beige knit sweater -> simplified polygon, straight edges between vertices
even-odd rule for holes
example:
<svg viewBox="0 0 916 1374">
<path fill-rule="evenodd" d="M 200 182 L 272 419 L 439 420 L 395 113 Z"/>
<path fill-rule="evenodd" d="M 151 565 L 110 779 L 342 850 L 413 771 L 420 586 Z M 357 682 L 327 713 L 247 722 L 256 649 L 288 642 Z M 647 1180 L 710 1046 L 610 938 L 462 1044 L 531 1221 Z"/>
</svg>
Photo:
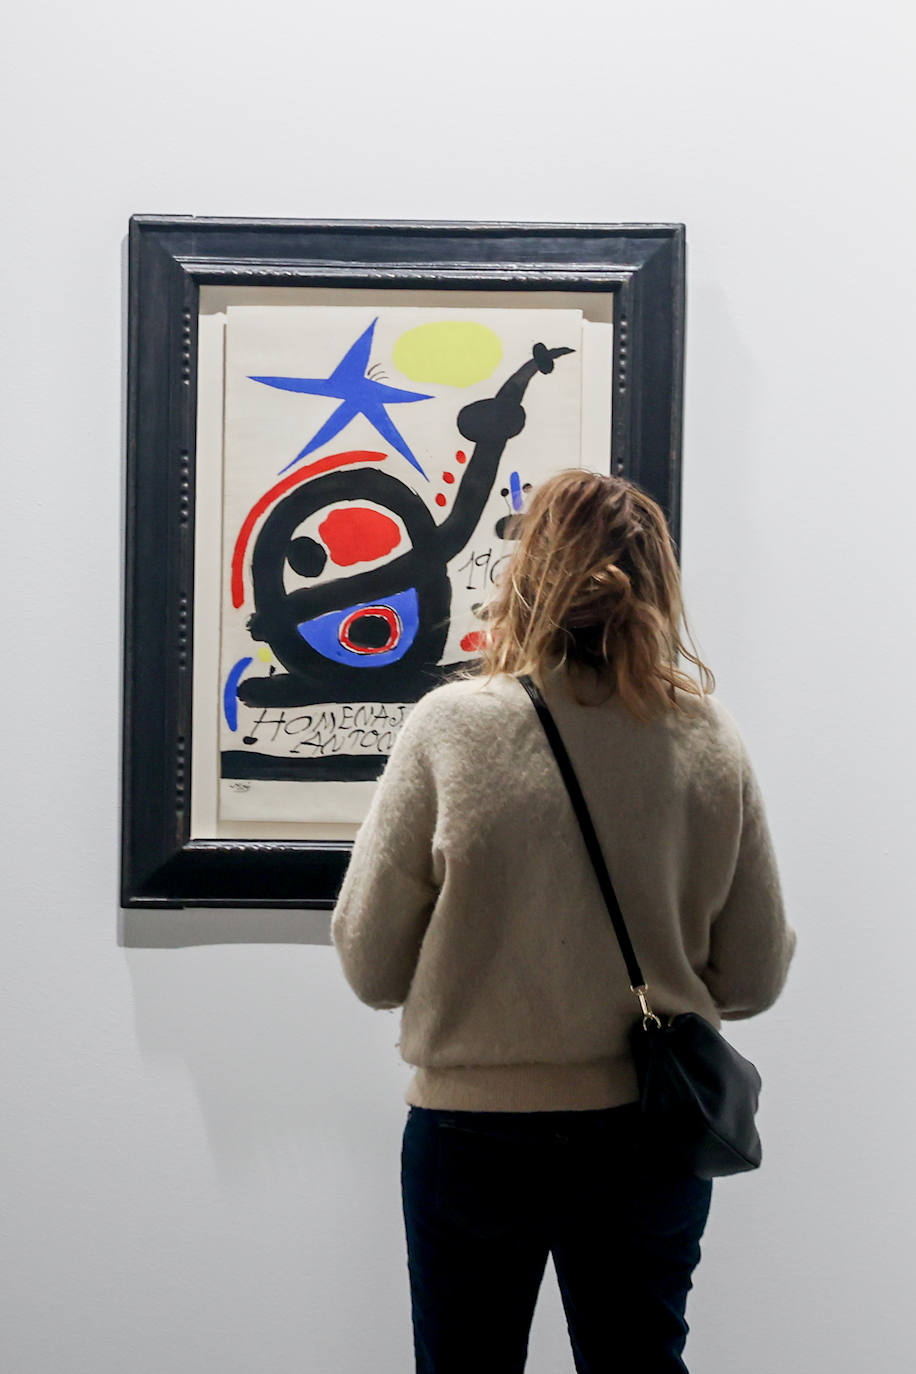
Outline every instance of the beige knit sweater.
<svg viewBox="0 0 916 1374">
<path fill-rule="evenodd" d="M 603 1108 L 636 1100 L 639 1093 L 626 1039 L 639 1007 L 559 769 L 532 702 L 514 676 L 440 684 L 410 708 L 355 840 L 330 927 L 346 980 L 363 1003 L 380 1010 L 402 1007 L 400 1054 L 415 1070 L 404 1096 L 408 1104 L 446 1109 L 535 1111 Z M 641 724 L 615 699 L 582 707 L 568 693 L 569 669 L 554 666 L 539 679 L 580 781 L 656 1012 L 696 1011 L 713 1023 L 752 1016 L 771 1006 L 784 986 L 797 939 L 784 914 L 779 880 L 760 792 L 736 725 L 716 698 L 678 694 L 688 711 Z"/>
</svg>

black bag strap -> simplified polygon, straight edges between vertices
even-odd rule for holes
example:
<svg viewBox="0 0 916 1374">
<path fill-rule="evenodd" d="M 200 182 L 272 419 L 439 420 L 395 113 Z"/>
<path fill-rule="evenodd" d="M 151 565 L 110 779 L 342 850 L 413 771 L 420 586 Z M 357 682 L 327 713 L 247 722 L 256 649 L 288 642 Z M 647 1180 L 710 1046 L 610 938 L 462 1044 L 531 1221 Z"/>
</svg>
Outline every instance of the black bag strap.
<svg viewBox="0 0 916 1374">
<path fill-rule="evenodd" d="M 555 755 L 578 821 L 626 964 L 632 990 L 645 989 L 643 974 L 635 955 L 622 913 L 581 788 L 554 718 L 540 690 L 529 675 L 525 674 L 518 678 L 533 701 L 550 745 Z"/>
</svg>

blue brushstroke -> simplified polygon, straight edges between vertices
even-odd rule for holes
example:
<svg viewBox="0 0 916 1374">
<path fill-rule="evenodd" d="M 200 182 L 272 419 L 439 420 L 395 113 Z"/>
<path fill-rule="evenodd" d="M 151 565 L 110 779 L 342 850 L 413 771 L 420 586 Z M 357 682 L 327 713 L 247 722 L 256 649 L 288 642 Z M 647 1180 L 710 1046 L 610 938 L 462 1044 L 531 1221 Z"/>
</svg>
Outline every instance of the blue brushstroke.
<svg viewBox="0 0 916 1374">
<path fill-rule="evenodd" d="M 522 489 L 519 475 L 517 471 L 510 472 L 510 494 L 513 507 L 517 511 L 522 510 L 523 500 Z"/>
<path fill-rule="evenodd" d="M 419 625 L 419 600 L 415 587 L 386 597 L 383 603 L 378 601 L 362 603 L 319 616 L 298 626 L 299 633 L 315 650 L 333 661 L 355 667 L 374 668 L 395 662 L 403 657 L 415 639 Z M 401 620 L 401 636 L 394 648 L 376 653 L 358 653 L 341 643 L 339 637 L 339 626 L 356 610 L 382 604 L 395 611 Z"/>
<path fill-rule="evenodd" d="M 230 671 L 225 684 L 223 696 L 223 704 L 225 717 L 230 730 L 236 731 L 238 727 L 238 709 L 237 688 L 242 675 L 253 660 L 250 656 L 239 660 Z"/>
<path fill-rule="evenodd" d="M 383 438 L 400 453 L 429 481 L 426 474 L 386 412 L 385 405 L 413 402 L 434 398 L 428 395 L 389 386 L 375 381 L 365 375 L 368 366 L 375 326 L 378 321 L 378 316 L 347 352 L 329 377 L 323 379 L 250 375 L 249 379 L 278 389 L 340 399 L 341 403 L 304 448 L 279 473 L 285 472 L 298 461 L 328 442 L 358 415 L 363 414 Z"/>
</svg>

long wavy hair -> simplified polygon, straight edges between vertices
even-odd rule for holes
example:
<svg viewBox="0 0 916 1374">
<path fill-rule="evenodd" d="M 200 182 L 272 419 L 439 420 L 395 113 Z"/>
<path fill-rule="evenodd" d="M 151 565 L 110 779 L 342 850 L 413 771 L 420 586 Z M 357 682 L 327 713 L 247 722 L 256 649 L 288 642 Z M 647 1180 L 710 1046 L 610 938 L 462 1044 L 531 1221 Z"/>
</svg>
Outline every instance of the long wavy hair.
<svg viewBox="0 0 916 1374">
<path fill-rule="evenodd" d="M 683 710 L 675 689 L 700 697 L 715 690 L 715 677 L 700 657 L 686 621 L 676 554 L 664 513 L 655 501 L 630 480 L 577 468 L 562 469 L 536 487 L 525 512 L 512 518 L 517 542 L 497 577 L 495 594 L 478 610 L 486 626 L 479 636 L 480 658 L 453 673 L 458 678 L 530 674 L 539 677 L 546 668 L 570 664 L 594 670 L 595 683 L 607 685 L 606 701 L 614 692 L 632 715 L 644 722 L 666 710 Z M 691 662 L 699 673 L 699 682 L 679 668 L 679 656 Z M 578 695 L 570 678 L 570 686 L 579 704 L 599 704 Z"/>
</svg>

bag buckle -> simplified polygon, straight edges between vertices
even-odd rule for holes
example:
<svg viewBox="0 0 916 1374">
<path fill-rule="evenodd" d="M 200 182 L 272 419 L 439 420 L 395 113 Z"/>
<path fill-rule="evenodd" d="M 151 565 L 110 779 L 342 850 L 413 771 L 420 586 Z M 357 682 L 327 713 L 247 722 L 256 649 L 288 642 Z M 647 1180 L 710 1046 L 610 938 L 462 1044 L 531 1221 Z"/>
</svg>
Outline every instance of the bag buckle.
<svg viewBox="0 0 916 1374">
<path fill-rule="evenodd" d="M 631 985 L 631 989 L 638 997 L 643 1013 L 643 1028 L 648 1031 L 649 1021 L 654 1021 L 659 1029 L 662 1029 L 662 1023 L 660 1019 L 652 1010 L 647 999 L 648 984 L 643 984 L 636 986 Z"/>
</svg>

